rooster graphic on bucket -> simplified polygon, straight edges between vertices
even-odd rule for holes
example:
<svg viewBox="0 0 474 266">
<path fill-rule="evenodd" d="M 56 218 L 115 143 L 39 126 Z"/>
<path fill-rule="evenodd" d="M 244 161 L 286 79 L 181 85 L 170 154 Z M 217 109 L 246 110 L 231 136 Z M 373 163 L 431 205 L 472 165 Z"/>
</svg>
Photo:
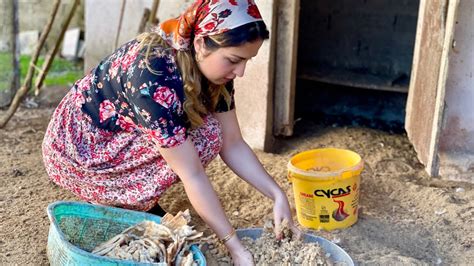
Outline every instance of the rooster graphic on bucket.
<svg viewBox="0 0 474 266">
<path fill-rule="evenodd" d="M 332 217 L 337 221 L 342 221 L 346 219 L 349 215 L 344 210 L 344 201 L 336 200 L 332 200 L 339 205 L 337 209 L 333 211 Z"/>
</svg>

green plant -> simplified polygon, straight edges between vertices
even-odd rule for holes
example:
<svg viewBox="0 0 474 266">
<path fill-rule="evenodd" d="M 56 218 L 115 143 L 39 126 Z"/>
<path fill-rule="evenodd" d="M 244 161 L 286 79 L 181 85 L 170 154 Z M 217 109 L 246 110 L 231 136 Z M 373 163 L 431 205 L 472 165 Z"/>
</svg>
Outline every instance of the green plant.
<svg viewBox="0 0 474 266">
<path fill-rule="evenodd" d="M 44 86 L 72 86 L 76 80 L 80 79 L 83 75 L 82 64 L 77 63 L 60 58 L 56 58 L 53 63 L 44 82 Z M 8 89 L 10 85 L 8 79 L 12 72 L 11 63 L 11 55 L 7 53 L 0 53 L 0 90 Z M 20 58 L 21 83 L 22 85 L 28 70 L 28 66 L 32 56 L 22 55 Z M 37 63 L 37 67 L 40 68 L 44 61 L 44 57 L 40 57 Z M 33 87 L 34 85 L 35 79 L 33 79 Z"/>
</svg>

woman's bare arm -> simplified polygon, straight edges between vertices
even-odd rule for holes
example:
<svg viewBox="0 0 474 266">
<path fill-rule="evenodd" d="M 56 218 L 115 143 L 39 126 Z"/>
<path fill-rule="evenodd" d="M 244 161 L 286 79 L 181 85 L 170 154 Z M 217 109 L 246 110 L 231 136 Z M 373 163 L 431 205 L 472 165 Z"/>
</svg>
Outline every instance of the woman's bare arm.
<svg viewBox="0 0 474 266">
<path fill-rule="evenodd" d="M 163 148 L 159 148 L 160 153 L 173 170 L 180 178 L 183 183 L 187 195 L 194 208 L 200 216 L 215 233 L 221 239 L 232 231 L 232 226 L 227 218 L 219 200 L 204 170 L 197 152 L 192 141 L 188 138 L 184 143 L 176 147 L 168 149 Z M 234 250 L 244 249 L 237 237 L 234 237 L 225 244 L 231 251 Z"/>
<path fill-rule="evenodd" d="M 288 221 L 289 225 L 293 232 L 299 235 L 300 233 L 294 224 L 288 200 L 285 194 L 280 187 L 264 168 L 253 151 L 244 140 L 241 135 L 235 110 L 215 115 L 221 124 L 223 135 L 223 147 L 220 153 L 222 159 L 237 175 L 260 191 L 264 195 L 273 200 L 274 204 L 273 213 L 274 211 L 275 233 L 278 238 L 282 237 L 281 232 L 279 229 L 281 224 L 284 220 Z"/>
<path fill-rule="evenodd" d="M 260 162 L 253 151 L 244 140 L 242 137 L 235 110 L 233 110 L 228 112 L 215 114 L 221 125 L 223 133 L 223 146 L 220 155 L 223 160 L 237 175 L 260 191 L 264 195 L 273 200 L 279 196 L 284 196 L 280 188 L 273 178 L 269 175 Z"/>
</svg>

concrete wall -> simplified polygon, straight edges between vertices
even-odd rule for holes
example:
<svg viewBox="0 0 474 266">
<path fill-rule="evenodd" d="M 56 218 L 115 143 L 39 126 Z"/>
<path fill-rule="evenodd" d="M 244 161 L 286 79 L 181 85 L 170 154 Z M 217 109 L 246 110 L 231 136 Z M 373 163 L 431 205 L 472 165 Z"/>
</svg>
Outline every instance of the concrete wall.
<svg viewBox="0 0 474 266">
<path fill-rule="evenodd" d="M 273 75 L 274 69 L 273 56 L 273 37 L 272 40 L 265 42 L 258 55 L 248 64 L 244 78 L 235 80 L 237 113 L 244 138 L 253 148 L 264 149 L 271 147 L 272 141 L 271 131 L 273 108 L 272 104 L 273 94 Z M 116 0 L 86 0 L 85 8 L 86 38 L 85 71 L 88 71 L 107 55 L 114 51 L 114 44 L 119 21 L 121 2 Z M 151 8 L 152 0 L 135 0 L 128 1 L 120 35 L 119 43 L 125 42 L 136 36 L 142 14 L 145 7 Z M 161 0 L 158 12 L 158 17 L 161 21 L 177 16 L 193 2 L 189 0 Z M 273 23 L 275 10 L 274 0 L 259 0 L 257 2 L 267 25 L 270 29 L 277 23 Z"/>
<path fill-rule="evenodd" d="M 13 6 L 6 1 L 2 0 L 1 2 L 0 0 L 0 26 L 1 24 L 0 33 L 0 52 L 9 52 L 11 51 L 13 26 L 12 27 Z"/>
<path fill-rule="evenodd" d="M 276 24 L 275 18 L 276 10 L 276 0 L 258 0 L 257 3 L 262 14 L 264 20 L 270 32 L 270 40 L 265 41 L 257 56 L 248 63 L 244 77 L 235 81 L 236 95 L 235 93 L 237 113 L 243 136 L 247 142 L 251 147 L 267 151 L 271 151 L 273 147 L 273 137 L 272 133 L 273 119 L 273 103 L 275 60 L 274 52 L 275 54 Z"/>
<path fill-rule="evenodd" d="M 85 10 L 86 30 L 85 38 L 86 42 L 85 69 L 87 71 L 94 67 L 103 57 L 113 52 L 115 47 L 114 46 L 118 28 L 122 1 L 114 0 L 85 0 L 86 4 Z M 122 28 L 119 37 L 119 45 L 133 38 L 137 35 L 140 22 L 145 8 L 151 8 L 153 0 L 135 0 L 126 2 L 124 17 L 122 24 Z M 161 21 L 170 18 L 178 16 L 185 8 L 189 6 L 190 0 L 161 0 L 157 15 Z"/>
<path fill-rule="evenodd" d="M 19 8 L 19 20 L 20 32 L 29 31 L 42 31 L 48 20 L 53 6 L 53 1 L 39 0 L 18 0 Z M 70 9 L 73 1 L 71 0 L 63 0 L 58 11 L 55 24 L 54 25 L 46 44 L 46 50 L 53 45 L 59 34 L 60 26 L 64 20 Z M 74 17 L 70 24 L 70 28 L 78 27 L 83 29 L 84 23 L 83 3 L 78 8 Z M 5 5 L 7 0 L 2 0 L 0 3 L 0 23 L 11 23 L 8 21 L 4 21 L 4 17 L 9 17 L 4 12 L 11 12 L 2 6 Z M 3 35 L 3 31 L 0 31 L 0 47 L 8 48 L 9 47 L 1 42 L 7 38 Z"/>
<path fill-rule="evenodd" d="M 474 183 L 474 48 L 474 15 L 474 1 L 467 1 L 461 0 L 459 5 L 457 22 L 455 26 L 454 43 L 449 55 L 449 63 L 448 76 L 446 86 L 446 104 L 444 122 L 442 132 L 440 139 L 440 173 L 444 178 L 466 180 Z"/>
</svg>

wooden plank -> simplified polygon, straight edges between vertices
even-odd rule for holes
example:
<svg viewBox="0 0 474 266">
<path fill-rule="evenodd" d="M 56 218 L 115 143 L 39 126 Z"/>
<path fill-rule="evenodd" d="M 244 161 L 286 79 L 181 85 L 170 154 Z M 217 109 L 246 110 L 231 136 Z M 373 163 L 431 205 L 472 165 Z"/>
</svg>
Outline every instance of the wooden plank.
<svg viewBox="0 0 474 266">
<path fill-rule="evenodd" d="M 444 30 L 444 25 L 442 25 L 442 16 L 443 6 L 447 4 L 447 0 L 421 0 L 420 4 L 412 72 L 406 111 L 406 129 L 408 136 L 417 152 L 418 158 L 425 166 L 430 161 L 429 152 L 431 134 L 434 117 L 433 118 L 436 98 L 436 93 L 442 50 Z"/>
<path fill-rule="evenodd" d="M 429 160 L 426 166 L 428 173 L 433 176 L 439 174 L 439 158 L 438 156 L 439 142 L 444 114 L 446 90 L 446 85 L 449 63 L 449 52 L 452 46 L 454 35 L 455 22 L 457 15 L 457 11 L 459 4 L 459 0 L 450 0 L 447 12 L 446 26 L 446 30 L 443 47 L 438 85 L 434 117 L 434 121 L 432 129 L 432 133 L 429 152 Z"/>
<path fill-rule="evenodd" d="M 275 135 L 291 136 L 293 134 L 294 116 L 295 92 L 297 57 L 299 22 L 300 4 L 300 0 L 289 1 L 285 0 L 278 0 L 277 36 L 276 53 L 275 98 L 274 122 L 273 133 Z"/>
<path fill-rule="evenodd" d="M 453 9 L 457 4 L 455 0 L 421 0 L 420 4 L 412 72 L 406 111 L 406 129 L 408 136 L 417 152 L 418 158 L 426 167 L 427 172 L 431 175 L 437 175 L 438 167 L 436 156 L 440 122 L 443 114 L 444 90 L 447 54 L 446 51 L 448 43 L 448 39 L 452 37 L 452 27 L 447 31 L 447 22 L 454 16 Z"/>
</svg>

